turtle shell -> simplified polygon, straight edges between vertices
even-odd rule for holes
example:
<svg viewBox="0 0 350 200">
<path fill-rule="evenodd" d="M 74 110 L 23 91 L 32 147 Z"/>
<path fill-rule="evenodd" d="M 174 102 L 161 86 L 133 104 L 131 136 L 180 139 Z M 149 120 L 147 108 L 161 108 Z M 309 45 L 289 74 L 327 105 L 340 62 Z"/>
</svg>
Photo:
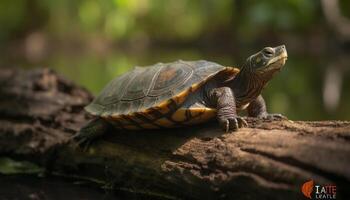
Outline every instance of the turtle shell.
<svg viewBox="0 0 350 200">
<path fill-rule="evenodd" d="M 132 70 L 116 78 L 110 82 L 94 100 L 94 101 L 85 108 L 89 113 L 118 123 L 124 120 L 133 121 L 133 125 L 141 123 L 135 119 L 135 116 L 143 122 L 147 121 L 150 122 L 163 117 L 168 113 L 176 111 L 191 93 L 195 92 L 201 86 L 210 79 L 214 77 L 218 74 L 226 74 L 231 76 L 239 72 L 238 68 L 225 67 L 216 63 L 202 60 L 200 61 L 179 61 L 169 63 L 159 63 L 155 65 L 146 67 L 136 67 Z"/>
</svg>

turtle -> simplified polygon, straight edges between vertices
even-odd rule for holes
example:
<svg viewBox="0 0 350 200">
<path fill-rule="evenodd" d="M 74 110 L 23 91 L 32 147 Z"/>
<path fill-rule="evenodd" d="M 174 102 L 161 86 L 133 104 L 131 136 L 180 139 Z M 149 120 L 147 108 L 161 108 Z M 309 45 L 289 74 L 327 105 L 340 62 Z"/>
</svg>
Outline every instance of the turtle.
<svg viewBox="0 0 350 200">
<path fill-rule="evenodd" d="M 80 144 L 92 141 L 99 136 L 103 135 L 110 127 L 115 129 L 134 130 L 171 128 L 182 127 L 196 124 L 205 123 L 216 118 L 225 132 L 232 132 L 248 125 L 245 119 L 236 113 L 246 109 L 249 117 L 277 119 L 286 118 L 280 114 L 268 114 L 261 92 L 271 78 L 282 69 L 287 59 L 287 51 L 285 45 L 274 47 L 266 47 L 247 58 L 245 62 L 241 68 L 225 66 L 205 60 L 191 61 L 180 60 L 168 63 L 160 63 L 145 67 L 138 67 L 117 77 L 105 86 L 101 93 L 84 109 L 95 118 L 81 128 L 73 138 Z"/>
</svg>

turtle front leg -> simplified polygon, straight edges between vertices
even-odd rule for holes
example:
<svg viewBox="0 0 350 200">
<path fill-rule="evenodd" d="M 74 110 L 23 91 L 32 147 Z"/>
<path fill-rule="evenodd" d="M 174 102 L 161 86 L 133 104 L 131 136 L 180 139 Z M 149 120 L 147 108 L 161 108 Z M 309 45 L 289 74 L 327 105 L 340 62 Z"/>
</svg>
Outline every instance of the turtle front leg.
<svg viewBox="0 0 350 200">
<path fill-rule="evenodd" d="M 260 94 L 255 100 L 250 103 L 247 109 L 249 118 L 250 117 L 256 117 L 262 119 L 269 119 L 274 120 L 287 119 L 286 117 L 281 114 L 270 114 L 268 113 L 266 108 L 266 104 L 262 96 Z"/>
<path fill-rule="evenodd" d="M 222 88 L 217 88 L 213 89 L 210 93 L 210 98 L 214 105 L 216 105 L 217 111 L 217 118 L 222 128 L 227 132 L 231 130 L 236 130 L 239 128 L 247 126 L 247 122 L 241 117 L 237 115 L 236 111 L 236 107 L 234 95 L 232 90 L 228 87 L 220 87 Z"/>
<path fill-rule="evenodd" d="M 106 121 L 100 118 L 96 118 L 87 123 L 86 125 L 81 128 L 77 134 L 72 137 L 72 139 L 80 146 L 85 148 L 83 149 L 87 149 L 94 140 L 99 137 L 106 133 L 110 126 Z"/>
</svg>

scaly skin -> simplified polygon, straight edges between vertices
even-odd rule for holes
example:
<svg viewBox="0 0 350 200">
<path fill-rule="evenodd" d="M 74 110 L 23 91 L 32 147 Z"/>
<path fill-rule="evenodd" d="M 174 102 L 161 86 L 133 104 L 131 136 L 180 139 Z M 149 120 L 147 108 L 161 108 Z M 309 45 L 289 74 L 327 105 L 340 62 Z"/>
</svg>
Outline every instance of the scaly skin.
<svg viewBox="0 0 350 200">
<path fill-rule="evenodd" d="M 240 72 L 234 79 L 224 83 L 218 83 L 219 87 L 213 86 L 215 88 L 209 88 L 208 99 L 211 101 L 207 104 L 216 106 L 217 110 L 217 118 L 222 128 L 227 132 L 231 130 L 236 130 L 242 127 L 247 126 L 247 122 L 242 118 L 237 115 L 237 110 L 245 105 L 249 105 L 247 109 L 249 116 L 264 119 L 281 119 L 285 117 L 280 114 L 269 114 L 266 109 L 266 105 L 264 100 L 260 93 L 268 81 L 272 78 L 274 74 L 282 68 L 287 58 L 287 53 L 284 45 L 273 48 L 269 47 L 265 48 L 256 54 L 250 56 Z"/>
<path fill-rule="evenodd" d="M 267 111 L 265 102 L 262 96 L 260 95 L 253 101 L 252 101 L 247 109 L 248 113 L 248 116 L 253 117 L 255 117 L 263 119 L 280 119 L 287 118 L 280 114 L 269 114 Z"/>
<path fill-rule="evenodd" d="M 231 130 L 235 130 L 241 127 L 247 126 L 247 122 L 242 118 L 237 115 L 236 108 L 236 103 L 233 92 L 230 87 L 219 87 L 221 88 L 216 88 L 212 90 L 211 91 L 209 95 L 210 95 L 210 99 L 212 99 L 214 105 L 216 105 L 217 109 L 217 117 L 220 125 L 227 133 Z"/>
</svg>

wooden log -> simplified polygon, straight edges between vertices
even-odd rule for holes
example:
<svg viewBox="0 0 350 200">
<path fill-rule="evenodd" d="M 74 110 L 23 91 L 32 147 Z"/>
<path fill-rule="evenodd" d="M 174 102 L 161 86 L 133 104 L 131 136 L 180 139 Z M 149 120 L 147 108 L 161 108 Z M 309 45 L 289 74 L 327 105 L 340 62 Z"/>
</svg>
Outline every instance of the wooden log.
<svg viewBox="0 0 350 200">
<path fill-rule="evenodd" d="M 272 121 L 247 118 L 249 127 L 225 135 L 215 122 L 197 126 L 175 129 L 167 129 L 151 131 L 113 131 L 94 143 L 88 150 L 84 151 L 71 142 L 70 138 L 90 118 L 82 109 L 93 97 L 86 90 L 65 79 L 49 69 L 40 69 L 28 71 L 5 69 L 0 69 L 0 155 L 19 160 L 26 160 L 44 167 L 53 174 L 101 183 L 106 187 L 167 199 L 304 199 L 300 189 L 303 183 L 313 179 L 317 185 L 333 184 L 337 186 L 337 199 L 341 199 L 349 196 L 350 176 L 350 121 L 326 121 L 312 122 L 284 120 L 280 121 Z"/>
</svg>

